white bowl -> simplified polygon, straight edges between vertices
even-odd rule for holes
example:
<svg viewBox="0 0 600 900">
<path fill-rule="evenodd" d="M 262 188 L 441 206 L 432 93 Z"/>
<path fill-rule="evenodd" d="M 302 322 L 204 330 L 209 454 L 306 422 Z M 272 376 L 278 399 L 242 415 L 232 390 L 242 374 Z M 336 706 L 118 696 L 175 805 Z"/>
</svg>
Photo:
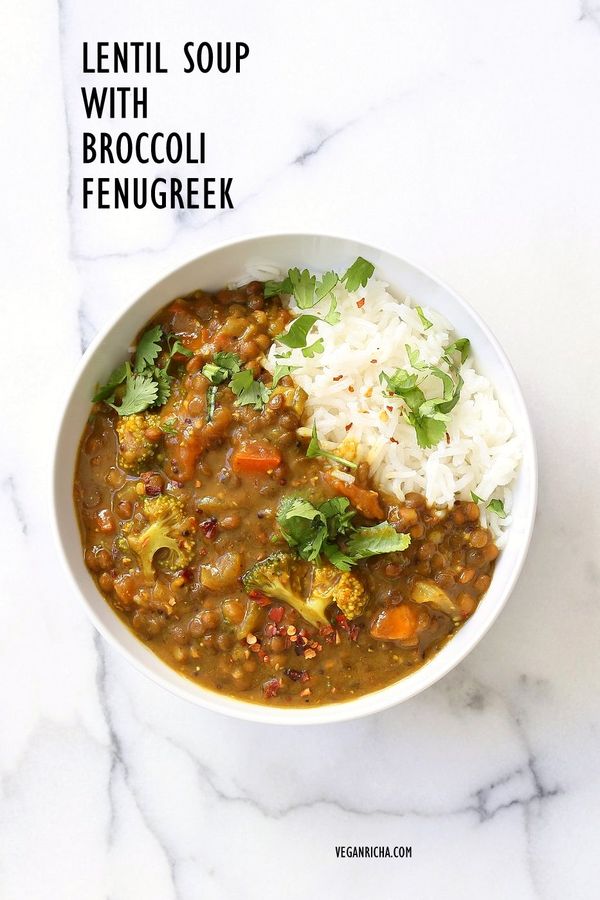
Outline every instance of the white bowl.
<svg viewBox="0 0 600 900">
<path fill-rule="evenodd" d="M 524 401 L 512 367 L 495 338 L 479 317 L 463 300 L 436 278 L 389 252 L 346 238 L 306 234 L 278 234 L 231 241 L 205 253 L 166 276 L 128 306 L 89 346 L 77 371 L 61 419 L 56 443 L 53 476 L 53 517 L 61 554 L 77 595 L 99 632 L 141 671 L 162 686 L 200 706 L 244 719 L 270 723 L 303 724 L 341 721 L 370 714 L 409 699 L 434 683 L 460 662 L 489 629 L 509 597 L 524 563 L 534 522 L 537 491 L 537 467 L 534 440 Z M 392 289 L 440 312 L 452 322 L 457 332 L 469 336 L 478 368 L 490 379 L 523 444 L 523 458 L 514 492 L 513 521 L 505 547 L 499 557 L 491 584 L 474 614 L 438 654 L 417 671 L 384 688 L 349 701 L 315 708 L 284 709 L 245 702 L 207 689 L 177 673 L 152 652 L 124 625 L 97 589 L 84 563 L 72 496 L 77 446 L 90 408 L 93 389 L 121 361 L 132 338 L 160 308 L 174 298 L 199 288 L 215 290 L 240 276 L 252 261 L 270 261 L 284 270 L 297 264 L 315 270 L 344 270 L 359 254 L 375 263 L 377 276 L 389 282 Z"/>
</svg>

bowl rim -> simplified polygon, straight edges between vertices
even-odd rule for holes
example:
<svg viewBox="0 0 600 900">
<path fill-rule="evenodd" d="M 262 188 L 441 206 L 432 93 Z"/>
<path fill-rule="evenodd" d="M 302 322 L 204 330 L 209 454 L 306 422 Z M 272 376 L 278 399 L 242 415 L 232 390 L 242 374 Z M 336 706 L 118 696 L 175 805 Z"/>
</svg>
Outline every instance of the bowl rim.
<svg viewBox="0 0 600 900">
<path fill-rule="evenodd" d="M 538 458 L 533 429 L 522 391 L 514 368 L 496 337 L 471 304 L 449 285 L 421 264 L 401 255 L 384 245 L 372 244 L 350 235 L 303 231 L 249 232 L 224 241 L 213 242 L 174 267 L 165 267 L 161 274 L 120 308 L 96 334 L 82 355 L 64 393 L 53 433 L 49 499 L 51 528 L 67 578 L 91 622 L 103 638 L 132 664 L 136 670 L 169 692 L 197 706 L 242 720 L 265 724 L 294 725 L 328 724 L 361 718 L 383 711 L 406 701 L 421 693 L 443 678 L 470 653 L 490 629 L 505 606 L 519 578 L 527 556 L 535 523 L 538 492 Z M 179 673 L 162 660 L 161 664 L 177 677 L 172 681 L 148 666 L 106 627 L 85 595 L 70 564 L 62 536 L 61 519 L 65 514 L 59 491 L 60 474 L 65 464 L 59 453 L 64 432 L 70 420 L 70 410 L 82 377 L 90 361 L 107 336 L 144 296 L 187 267 L 216 252 L 246 243 L 286 239 L 314 239 L 355 244 L 368 253 L 384 254 L 418 272 L 449 295 L 467 314 L 484 334 L 505 370 L 514 401 L 519 408 L 521 420 L 519 434 L 523 444 L 522 468 L 528 461 L 530 476 L 526 484 L 526 509 L 529 517 L 520 533 L 521 541 L 514 565 L 505 581 L 495 607 L 461 649 L 447 653 L 444 662 L 434 671 L 427 662 L 413 673 L 384 687 L 349 700 L 308 708 L 297 707 L 281 708 L 242 700 L 213 691 Z M 418 684 L 411 683 L 411 674 L 425 673 Z M 130 631 L 127 626 L 107 604 L 122 628 Z M 451 640 L 441 651 L 453 647 Z M 73 516 L 73 504 L 68 504 L 69 512 Z"/>
</svg>

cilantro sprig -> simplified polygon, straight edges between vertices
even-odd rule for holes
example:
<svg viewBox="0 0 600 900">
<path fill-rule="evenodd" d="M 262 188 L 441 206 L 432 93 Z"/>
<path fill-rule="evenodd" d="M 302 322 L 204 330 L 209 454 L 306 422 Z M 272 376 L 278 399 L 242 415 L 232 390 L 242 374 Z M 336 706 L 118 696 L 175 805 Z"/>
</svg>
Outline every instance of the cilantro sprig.
<svg viewBox="0 0 600 900">
<path fill-rule="evenodd" d="M 211 363 L 206 363 L 202 369 L 202 374 L 209 380 L 210 384 L 207 393 L 207 421 L 211 421 L 214 414 L 217 390 L 218 386 L 228 381 L 230 388 L 236 397 L 236 406 L 252 405 L 256 410 L 261 410 L 269 398 L 269 392 L 263 383 L 255 380 L 251 370 L 242 368 L 242 359 L 234 352 L 216 352 Z"/>
<path fill-rule="evenodd" d="M 403 551 L 409 546 L 411 540 L 409 534 L 397 533 L 391 524 L 384 522 L 374 526 L 356 527 L 353 523 L 355 512 L 347 498 L 335 497 L 316 506 L 306 499 L 299 497 L 287 497 L 282 500 L 278 509 L 277 520 L 282 536 L 301 558 L 313 562 L 318 562 L 323 556 L 342 571 L 347 571 L 360 560 L 383 553 Z"/>
<path fill-rule="evenodd" d="M 298 310 L 310 310 L 327 297 L 331 297 L 329 311 L 323 316 L 306 312 L 294 319 L 287 331 L 277 336 L 279 342 L 292 349 L 302 349 L 304 357 L 311 358 L 324 351 L 324 341 L 320 338 L 307 347 L 309 333 L 316 322 L 321 321 L 331 325 L 337 324 L 341 317 L 337 307 L 337 302 L 332 293 L 338 283 L 344 283 L 348 291 L 356 291 L 361 286 L 365 286 L 374 271 L 374 264 L 359 256 L 341 277 L 335 271 L 327 271 L 319 279 L 307 269 L 290 268 L 286 277 L 281 281 L 267 281 L 264 286 L 264 296 L 268 298 L 282 293 L 293 295 Z"/>
<path fill-rule="evenodd" d="M 165 333 L 160 325 L 156 325 L 143 333 L 138 342 L 132 364 L 126 361 L 115 368 L 104 385 L 98 387 L 93 397 L 93 402 L 104 402 L 112 408 L 122 417 L 142 412 L 151 407 L 159 407 L 164 405 L 170 396 L 172 377 L 169 373 L 169 367 L 176 354 L 191 356 L 192 352 L 172 335 Z M 162 365 L 158 366 L 157 361 L 162 353 L 166 354 Z"/>
<path fill-rule="evenodd" d="M 221 352 L 216 353 L 213 358 L 213 362 L 205 364 L 202 370 L 202 374 L 210 381 L 212 385 L 219 385 L 230 378 L 241 370 L 242 366 L 242 362 L 239 356 L 232 352 Z"/>
<path fill-rule="evenodd" d="M 417 350 L 407 345 L 405 347 L 411 367 L 423 376 L 419 382 L 419 374 L 411 373 L 400 367 L 391 374 L 381 371 L 380 382 L 385 388 L 389 395 L 399 397 L 404 403 L 402 412 L 407 421 L 415 430 L 418 444 L 422 448 L 430 448 L 439 443 L 445 435 L 450 413 L 458 403 L 464 382 L 459 372 L 459 366 L 454 357 L 457 352 L 462 362 L 466 361 L 471 344 L 467 338 L 462 338 L 447 346 L 441 359 L 448 365 L 450 372 L 446 372 L 438 366 L 428 364 L 421 360 Z M 441 395 L 427 400 L 421 386 L 427 376 L 433 376 L 441 381 L 442 389 Z"/>
<path fill-rule="evenodd" d="M 498 517 L 502 519 L 506 518 L 507 514 L 505 510 L 503 501 L 500 499 L 491 499 L 488 503 L 486 508 L 492 510 Z M 479 497 L 471 490 L 471 497 L 474 503 L 480 504 L 484 503 L 483 499 Z"/>
<path fill-rule="evenodd" d="M 269 392 L 265 385 L 260 381 L 256 381 L 253 376 L 252 371 L 248 369 L 244 369 L 234 374 L 231 379 L 230 384 L 230 388 L 237 398 L 235 402 L 237 406 L 251 405 L 255 410 L 261 410 L 266 403 L 269 397 Z"/>
<path fill-rule="evenodd" d="M 322 448 L 319 442 L 316 423 L 313 424 L 311 439 L 305 455 L 309 458 L 323 457 L 346 467 L 353 468 L 357 468 L 357 463 L 336 455 Z"/>
</svg>

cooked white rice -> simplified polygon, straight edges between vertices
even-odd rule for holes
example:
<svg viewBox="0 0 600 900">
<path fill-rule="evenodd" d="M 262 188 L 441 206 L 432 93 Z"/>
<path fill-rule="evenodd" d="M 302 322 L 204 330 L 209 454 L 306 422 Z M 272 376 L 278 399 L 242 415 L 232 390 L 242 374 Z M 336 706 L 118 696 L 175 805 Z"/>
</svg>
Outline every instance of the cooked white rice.
<svg viewBox="0 0 600 900">
<path fill-rule="evenodd" d="M 338 284 L 334 291 L 342 321 L 336 325 L 317 322 L 309 335 L 309 344 L 322 337 L 325 351 L 308 360 L 298 348 L 284 362 L 298 367 L 292 377 L 308 393 L 305 427 L 308 435 L 314 420 L 322 447 L 334 451 L 344 442 L 356 442 L 356 460 L 367 460 L 374 483 L 400 499 L 413 490 L 424 494 L 431 505 L 451 508 L 456 498 L 470 499 L 472 490 L 481 500 L 481 519 L 490 527 L 500 546 L 511 521 L 512 492 L 510 488 L 521 459 L 521 445 L 487 378 L 477 373 L 470 358 L 460 367 L 464 383 L 459 402 L 450 415 L 447 431 L 449 437 L 430 449 L 419 448 L 414 428 L 402 417 L 400 401 L 386 397 L 378 379 L 382 369 L 391 374 L 398 366 L 412 371 L 404 345 L 416 348 L 422 360 L 448 372 L 447 364 L 441 360 L 445 347 L 462 335 L 454 334 L 452 325 L 433 309 L 423 306 L 423 313 L 434 325 L 425 330 L 417 312 L 408 299 L 399 300 L 390 293 L 387 284 L 374 278 L 353 294 Z M 441 381 L 431 375 L 422 386 L 426 396 L 439 396 Z M 503 520 L 484 506 L 492 498 L 502 499 L 507 516 Z M 263 264 L 250 274 L 261 279 L 279 277 L 273 267 Z M 264 366 L 273 373 L 277 354 L 288 349 L 274 343 Z M 329 306 L 328 298 L 310 312 L 325 314 Z M 338 472 L 346 481 L 354 476 Z"/>
</svg>

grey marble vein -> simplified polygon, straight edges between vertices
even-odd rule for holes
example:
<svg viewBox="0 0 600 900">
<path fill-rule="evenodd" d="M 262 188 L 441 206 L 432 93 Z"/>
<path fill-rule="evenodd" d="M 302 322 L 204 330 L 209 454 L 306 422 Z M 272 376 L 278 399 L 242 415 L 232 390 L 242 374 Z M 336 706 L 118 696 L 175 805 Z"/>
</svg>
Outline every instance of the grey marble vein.
<svg viewBox="0 0 600 900">
<path fill-rule="evenodd" d="M 592 22 L 597 28 L 600 28 L 600 2 L 597 0 L 580 0 L 580 11 L 579 20 Z"/>
<path fill-rule="evenodd" d="M 179 897 L 176 881 L 176 859 L 148 818 L 141 800 L 133 785 L 123 744 L 114 722 L 107 689 L 107 666 L 105 648 L 101 636 L 95 631 L 94 642 L 97 657 L 96 684 L 98 698 L 107 730 L 109 740 L 110 768 L 107 787 L 109 807 L 109 819 L 106 838 L 108 849 L 112 847 L 117 816 L 117 806 L 115 794 L 116 778 L 121 777 L 124 785 L 128 791 L 145 826 L 152 835 L 163 854 L 169 870 L 175 898 Z"/>
<path fill-rule="evenodd" d="M 25 536 L 27 536 L 29 528 L 24 508 L 19 495 L 16 481 L 13 475 L 9 475 L 4 480 L 2 484 L 4 492 L 7 494 L 17 522 L 21 532 Z"/>
</svg>

